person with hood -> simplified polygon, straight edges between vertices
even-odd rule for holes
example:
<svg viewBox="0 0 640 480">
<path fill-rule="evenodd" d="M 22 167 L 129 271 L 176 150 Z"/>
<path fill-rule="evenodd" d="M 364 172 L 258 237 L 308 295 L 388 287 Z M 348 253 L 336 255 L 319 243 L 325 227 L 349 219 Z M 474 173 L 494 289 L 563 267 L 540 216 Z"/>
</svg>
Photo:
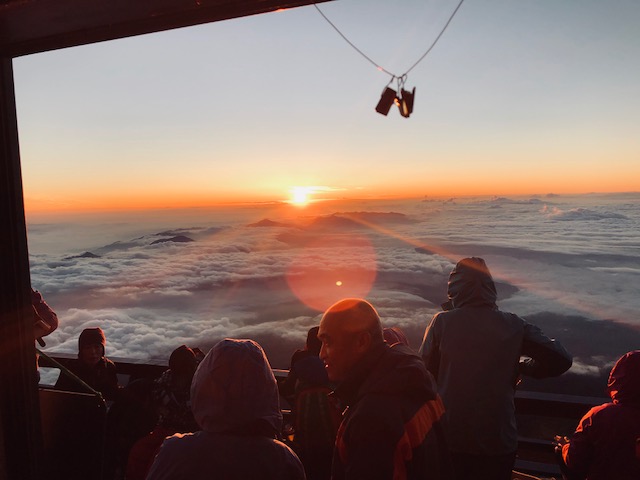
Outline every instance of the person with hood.
<svg viewBox="0 0 640 480">
<path fill-rule="evenodd" d="M 101 393 L 106 400 L 114 400 L 118 392 L 119 387 L 115 364 L 105 356 L 106 337 L 102 329 L 98 327 L 84 329 L 81 333 L 78 340 L 78 358 L 72 360 L 68 365 L 69 370 L 93 389 Z M 55 385 L 55 389 L 87 393 L 87 389 L 78 381 L 62 371 Z"/>
<path fill-rule="evenodd" d="M 426 330 L 419 352 L 427 368 L 435 376 L 446 411 L 443 424 L 451 452 L 457 479 L 510 479 L 517 448 L 517 434 L 514 401 L 515 388 L 522 374 L 538 378 L 557 376 L 569 369 L 573 359 L 560 343 L 544 335 L 540 329 L 514 314 L 503 312 L 496 305 L 497 294 L 493 279 L 483 259 L 473 257 L 460 260 L 449 276 L 448 287 L 449 302 L 443 305 L 445 311 L 435 314 Z"/>
<path fill-rule="evenodd" d="M 251 340 L 238 340 L 226 338 L 212 348 L 198 366 L 191 385 L 191 406 L 194 417 L 201 430 L 193 433 L 177 434 L 166 439 L 162 445 L 147 476 L 147 480 L 203 479 L 222 478 L 229 480 L 261 479 L 270 480 L 305 480 L 304 468 L 294 452 L 277 438 L 281 430 L 282 422 L 277 384 L 269 363 L 260 345 Z"/>
<path fill-rule="evenodd" d="M 608 381 L 608 389 L 612 402 L 594 407 L 583 417 L 570 441 L 561 447 L 561 453 L 564 469 L 569 479 L 606 480 L 610 479 L 623 480 L 640 480 L 640 350 L 625 353 L 617 362 L 611 371 Z"/>
<path fill-rule="evenodd" d="M 371 304 L 362 299 L 348 298 L 335 303 L 325 312 L 321 320 L 318 337 L 322 342 L 320 356 L 325 362 L 329 380 L 338 384 L 335 393 L 346 408 L 337 436 L 333 459 L 332 480 L 390 479 L 451 479 L 451 467 L 446 444 L 440 423 L 444 408 L 437 394 L 434 380 L 419 357 L 406 346 L 399 343 L 392 346 L 385 343 L 379 315 Z"/>
</svg>

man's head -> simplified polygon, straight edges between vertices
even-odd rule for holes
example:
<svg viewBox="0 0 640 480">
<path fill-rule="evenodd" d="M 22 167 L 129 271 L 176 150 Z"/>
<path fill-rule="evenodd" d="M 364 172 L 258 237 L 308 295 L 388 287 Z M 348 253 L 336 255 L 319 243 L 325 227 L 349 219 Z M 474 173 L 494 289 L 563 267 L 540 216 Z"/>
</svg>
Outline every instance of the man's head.
<svg viewBox="0 0 640 480">
<path fill-rule="evenodd" d="M 101 328 L 96 327 L 94 328 L 87 328 L 82 331 L 78 339 L 79 351 L 78 356 L 81 361 L 89 366 L 95 366 L 105 354 L 105 349 L 106 339 L 104 333 Z"/>
<path fill-rule="evenodd" d="M 365 300 L 353 298 L 349 298 L 340 301 L 330 307 L 324 314 L 321 320 L 318 335 L 322 343 L 320 356 L 325 363 L 329 380 L 333 382 L 340 382 L 345 380 L 351 370 L 371 348 L 384 343 L 381 323 L 378 314 L 372 305 Z"/>
</svg>

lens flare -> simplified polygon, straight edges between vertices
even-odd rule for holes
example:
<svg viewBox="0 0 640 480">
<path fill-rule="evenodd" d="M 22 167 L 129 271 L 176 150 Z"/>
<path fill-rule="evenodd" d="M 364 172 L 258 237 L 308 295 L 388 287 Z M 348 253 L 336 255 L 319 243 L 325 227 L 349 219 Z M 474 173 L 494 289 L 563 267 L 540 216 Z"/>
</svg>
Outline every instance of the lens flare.
<svg viewBox="0 0 640 480">
<path fill-rule="evenodd" d="M 347 297 L 365 298 L 369 293 L 374 283 L 377 273 L 377 263 L 375 250 L 369 240 L 363 236 L 328 235 L 315 238 L 309 243 L 293 258 L 286 275 L 288 285 L 291 291 L 306 305 L 318 311 L 323 311 L 337 301 Z"/>
</svg>

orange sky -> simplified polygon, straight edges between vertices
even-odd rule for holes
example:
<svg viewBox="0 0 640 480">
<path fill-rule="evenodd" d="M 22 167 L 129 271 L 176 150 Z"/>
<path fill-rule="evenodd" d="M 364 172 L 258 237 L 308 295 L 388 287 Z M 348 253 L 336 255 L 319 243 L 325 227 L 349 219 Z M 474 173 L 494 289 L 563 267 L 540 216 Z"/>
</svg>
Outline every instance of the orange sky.
<svg viewBox="0 0 640 480">
<path fill-rule="evenodd" d="M 26 209 L 30 212 L 191 207 L 233 202 L 288 202 L 293 186 L 324 186 L 315 198 L 448 197 L 474 195 L 518 195 L 640 191 L 640 70 L 639 3 L 629 2 L 613 10 L 604 2 L 498 2 L 465 3 L 433 51 L 406 78 L 408 88 L 417 87 L 412 117 L 403 119 L 395 109 L 384 117 L 373 110 L 384 87 L 392 79 L 366 61 L 328 27 L 313 6 L 23 57 L 14 60 L 18 120 Z M 441 29 L 457 3 L 412 4 L 411 15 L 398 16 L 393 3 L 369 0 L 327 3 L 325 10 L 352 38 L 390 72 L 402 73 L 419 58 Z M 366 5 L 367 24 L 359 20 Z"/>
</svg>

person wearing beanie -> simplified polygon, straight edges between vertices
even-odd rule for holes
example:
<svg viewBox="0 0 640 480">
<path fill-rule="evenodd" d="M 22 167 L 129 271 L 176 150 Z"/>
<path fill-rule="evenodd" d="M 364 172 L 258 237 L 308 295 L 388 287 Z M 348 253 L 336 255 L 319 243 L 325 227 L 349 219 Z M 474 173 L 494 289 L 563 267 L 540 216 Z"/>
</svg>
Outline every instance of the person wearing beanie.
<svg viewBox="0 0 640 480">
<path fill-rule="evenodd" d="M 114 400 L 119 388 L 115 364 L 105 356 L 105 348 L 106 340 L 103 330 L 98 327 L 84 329 L 81 333 L 78 340 L 78 358 L 70 361 L 67 367 L 74 374 L 95 390 L 101 393 L 106 400 Z M 75 379 L 62 371 L 54 388 L 61 390 L 89 393 L 86 388 Z"/>
</svg>

